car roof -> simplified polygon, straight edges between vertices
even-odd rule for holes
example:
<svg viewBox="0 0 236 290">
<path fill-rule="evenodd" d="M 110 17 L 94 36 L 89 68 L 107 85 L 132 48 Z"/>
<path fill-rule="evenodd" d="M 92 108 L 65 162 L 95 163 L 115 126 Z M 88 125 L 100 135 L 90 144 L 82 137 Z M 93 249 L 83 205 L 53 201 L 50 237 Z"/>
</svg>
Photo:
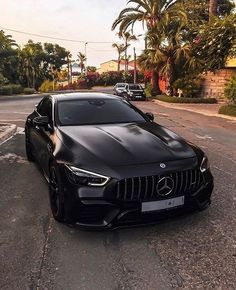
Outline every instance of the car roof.
<svg viewBox="0 0 236 290">
<path fill-rule="evenodd" d="M 80 100 L 93 99 L 119 99 L 119 100 L 123 98 L 114 95 L 103 93 L 90 92 L 86 93 L 82 92 L 84 93 L 76 92 L 78 93 L 66 93 L 54 95 L 51 95 L 51 97 L 58 101 L 71 100 L 77 100 L 82 99 Z"/>
</svg>

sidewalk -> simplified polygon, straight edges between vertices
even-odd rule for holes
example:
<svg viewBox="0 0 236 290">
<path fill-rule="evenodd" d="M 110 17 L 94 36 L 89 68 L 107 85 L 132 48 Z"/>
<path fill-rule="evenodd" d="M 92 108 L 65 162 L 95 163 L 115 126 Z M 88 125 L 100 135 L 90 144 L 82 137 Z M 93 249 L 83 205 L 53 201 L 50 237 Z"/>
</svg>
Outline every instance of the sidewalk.
<svg viewBox="0 0 236 290">
<path fill-rule="evenodd" d="M 17 126 L 13 124 L 8 124 L 0 123 L 0 145 L 16 133 L 17 129 Z"/>
<path fill-rule="evenodd" d="M 224 104 L 180 104 L 163 102 L 158 100 L 154 100 L 155 103 L 159 105 L 164 107 L 171 108 L 179 110 L 183 110 L 198 113 L 207 116 L 224 118 L 225 119 L 231 120 L 236 122 L 236 117 L 219 114 L 218 115 L 219 108 Z"/>
</svg>

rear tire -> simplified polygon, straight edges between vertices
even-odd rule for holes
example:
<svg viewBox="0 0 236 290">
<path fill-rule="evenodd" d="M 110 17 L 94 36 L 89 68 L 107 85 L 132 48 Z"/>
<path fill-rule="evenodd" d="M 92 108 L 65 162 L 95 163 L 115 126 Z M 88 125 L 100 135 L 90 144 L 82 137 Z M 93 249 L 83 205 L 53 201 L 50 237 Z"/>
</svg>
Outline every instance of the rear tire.
<svg viewBox="0 0 236 290">
<path fill-rule="evenodd" d="M 49 191 L 50 205 L 53 217 L 59 222 L 64 222 L 66 221 L 65 217 L 64 196 L 64 192 L 61 179 L 59 170 L 57 164 L 53 162 L 50 166 L 49 179 Z"/>
</svg>

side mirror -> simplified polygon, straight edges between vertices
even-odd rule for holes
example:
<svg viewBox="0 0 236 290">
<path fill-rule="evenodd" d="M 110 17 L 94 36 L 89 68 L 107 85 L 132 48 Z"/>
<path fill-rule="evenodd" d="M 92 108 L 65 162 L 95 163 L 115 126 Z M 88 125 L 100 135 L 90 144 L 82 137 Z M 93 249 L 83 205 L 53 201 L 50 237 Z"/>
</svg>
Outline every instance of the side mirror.
<svg viewBox="0 0 236 290">
<path fill-rule="evenodd" d="M 40 127 L 40 126 L 43 127 L 47 127 L 49 124 L 49 118 L 46 116 L 38 116 L 40 117 L 35 117 L 33 120 L 34 125 L 36 125 Z"/>
<path fill-rule="evenodd" d="M 154 117 L 153 113 L 148 112 L 145 114 L 149 119 L 150 121 L 154 121 Z"/>
</svg>

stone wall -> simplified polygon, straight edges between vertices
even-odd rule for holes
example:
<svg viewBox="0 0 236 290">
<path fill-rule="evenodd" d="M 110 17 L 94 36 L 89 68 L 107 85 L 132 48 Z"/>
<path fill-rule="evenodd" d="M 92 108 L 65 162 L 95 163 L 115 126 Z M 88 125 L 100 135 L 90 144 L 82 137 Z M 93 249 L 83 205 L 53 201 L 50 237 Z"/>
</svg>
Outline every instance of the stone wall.
<svg viewBox="0 0 236 290">
<path fill-rule="evenodd" d="M 207 73 L 202 75 L 203 83 L 202 97 L 207 98 L 213 97 L 211 98 L 217 98 L 218 100 L 223 99 L 224 99 L 224 91 L 226 82 L 231 78 L 234 73 L 236 73 L 236 68 L 226 68 L 228 69 L 223 69 L 218 71 L 214 73 L 210 72 Z"/>
</svg>

